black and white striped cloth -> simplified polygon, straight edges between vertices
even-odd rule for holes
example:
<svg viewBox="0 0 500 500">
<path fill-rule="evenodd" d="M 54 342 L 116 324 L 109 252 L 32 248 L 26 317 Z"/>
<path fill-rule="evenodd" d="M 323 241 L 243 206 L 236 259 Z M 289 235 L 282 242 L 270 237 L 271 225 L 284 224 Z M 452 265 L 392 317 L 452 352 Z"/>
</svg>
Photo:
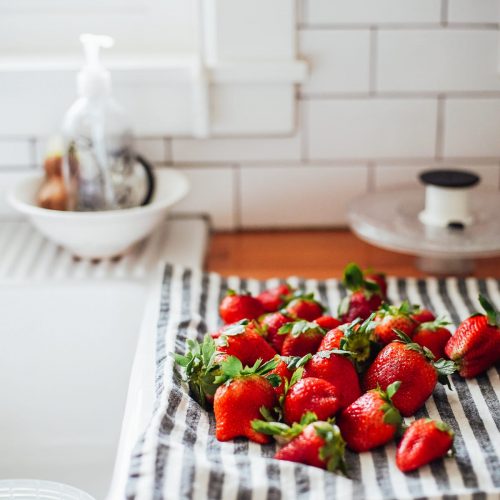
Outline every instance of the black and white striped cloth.
<svg viewBox="0 0 500 500">
<path fill-rule="evenodd" d="M 135 449 L 131 462 L 126 498 L 135 500 L 186 499 L 258 500 L 297 499 L 445 499 L 500 499 L 500 369 L 496 366 L 480 377 L 465 381 L 455 374 L 451 379 L 453 391 L 438 384 L 433 395 L 414 418 L 428 416 L 445 421 L 455 432 L 455 458 L 440 460 L 409 474 L 402 474 L 395 465 L 395 445 L 391 444 L 371 452 L 357 454 L 346 452 L 350 479 L 315 468 L 273 459 L 275 445 L 260 446 L 243 438 L 221 444 L 214 437 L 214 417 L 199 407 L 173 375 L 173 362 L 168 352 L 184 353 L 186 338 L 199 338 L 218 327 L 218 304 L 228 288 L 256 293 L 265 287 L 276 285 L 280 280 L 259 281 L 228 278 L 167 265 L 164 272 L 157 328 L 157 351 L 156 406 L 149 425 Z M 491 279 L 408 279 L 388 278 L 389 297 L 395 303 L 408 299 L 449 317 L 455 326 L 479 308 L 477 301 L 478 292 L 485 294 L 500 308 L 500 281 Z M 345 292 L 338 280 L 319 281 L 290 278 L 287 282 L 308 292 L 314 292 L 333 312 Z"/>
</svg>

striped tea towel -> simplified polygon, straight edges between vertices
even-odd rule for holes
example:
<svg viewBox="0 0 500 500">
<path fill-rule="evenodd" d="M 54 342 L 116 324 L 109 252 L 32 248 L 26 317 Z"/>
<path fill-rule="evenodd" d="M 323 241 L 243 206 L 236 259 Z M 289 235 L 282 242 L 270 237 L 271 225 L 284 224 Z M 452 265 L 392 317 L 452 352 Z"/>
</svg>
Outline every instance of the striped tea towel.
<svg viewBox="0 0 500 500">
<path fill-rule="evenodd" d="M 156 406 L 149 425 L 132 456 L 126 498 L 139 500 L 182 499 L 264 500 L 293 499 L 435 499 L 500 499 L 500 371 L 497 366 L 476 379 L 466 381 L 455 375 L 451 377 L 453 391 L 440 385 L 415 418 L 428 416 L 446 421 L 455 432 L 456 458 L 440 460 L 409 474 L 402 474 L 395 466 L 395 445 L 391 444 L 371 452 L 357 454 L 346 452 L 350 479 L 312 467 L 273 459 L 275 445 L 260 445 L 242 439 L 221 443 L 214 438 L 214 416 L 202 410 L 173 375 L 173 362 L 168 352 L 185 353 L 186 338 L 201 339 L 205 333 L 216 330 L 219 326 L 218 305 L 228 288 L 256 293 L 264 288 L 278 284 L 279 280 L 258 281 L 228 278 L 177 267 L 167 266 L 164 272 L 157 328 L 157 349 Z M 395 303 L 408 299 L 449 317 L 455 325 L 480 307 L 476 300 L 479 291 L 487 296 L 500 308 L 500 284 L 498 280 L 454 279 L 406 279 L 388 278 L 389 297 Z M 290 284 L 308 292 L 315 292 L 332 312 L 346 292 L 337 280 L 316 281 L 289 278 Z"/>
</svg>

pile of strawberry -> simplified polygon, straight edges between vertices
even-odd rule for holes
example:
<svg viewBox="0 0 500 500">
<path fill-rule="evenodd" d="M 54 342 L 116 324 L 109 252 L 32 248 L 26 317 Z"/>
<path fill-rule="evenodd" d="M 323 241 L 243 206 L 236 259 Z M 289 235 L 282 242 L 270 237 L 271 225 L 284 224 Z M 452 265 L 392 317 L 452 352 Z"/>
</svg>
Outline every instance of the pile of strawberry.
<svg viewBox="0 0 500 500">
<path fill-rule="evenodd" d="M 448 323 L 428 310 L 403 302 L 399 307 L 387 303 L 387 284 L 383 274 L 363 272 L 356 264 L 349 264 L 344 271 L 344 284 L 350 292 L 339 306 L 337 318 L 326 314 L 324 306 L 311 295 L 301 295 L 286 283 L 255 296 L 231 292 L 221 301 L 219 313 L 226 326 L 204 338 L 202 344 L 189 340 L 186 355 L 173 355 L 194 398 L 205 408 L 213 407 L 216 423 L 216 438 L 223 442 L 242 435 L 257 443 L 267 444 L 273 435 L 280 447 L 274 458 L 306 464 L 345 473 L 344 451 L 346 446 L 354 452 L 366 451 L 400 438 L 396 456 L 397 466 L 403 471 L 410 471 L 445 455 L 452 448 L 453 432 L 444 422 L 418 418 L 405 428 L 402 417 L 413 416 L 426 402 L 438 382 L 449 384 L 448 376 L 455 371 L 467 378 L 478 375 L 500 360 L 500 331 L 498 314 L 486 299 L 480 295 L 480 302 L 486 313 L 472 316 L 461 323 L 453 336 L 446 327 Z"/>
</svg>

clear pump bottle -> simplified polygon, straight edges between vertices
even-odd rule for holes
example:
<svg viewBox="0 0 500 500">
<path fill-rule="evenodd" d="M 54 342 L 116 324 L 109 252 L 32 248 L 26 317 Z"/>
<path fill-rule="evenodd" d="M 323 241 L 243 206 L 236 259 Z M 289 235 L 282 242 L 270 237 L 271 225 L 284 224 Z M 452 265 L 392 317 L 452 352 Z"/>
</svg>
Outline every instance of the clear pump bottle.
<svg viewBox="0 0 500 500">
<path fill-rule="evenodd" d="M 65 115 L 63 124 L 64 150 L 64 177 L 68 193 L 68 209 L 79 211 L 111 210 L 131 207 L 145 204 L 151 196 L 154 182 L 151 168 L 148 163 L 134 154 L 131 129 L 124 111 L 112 97 L 110 72 L 100 63 L 99 53 L 101 48 L 110 48 L 114 42 L 110 36 L 85 34 L 79 37 L 85 49 L 86 63 L 77 76 L 77 86 L 78 98 Z"/>
</svg>

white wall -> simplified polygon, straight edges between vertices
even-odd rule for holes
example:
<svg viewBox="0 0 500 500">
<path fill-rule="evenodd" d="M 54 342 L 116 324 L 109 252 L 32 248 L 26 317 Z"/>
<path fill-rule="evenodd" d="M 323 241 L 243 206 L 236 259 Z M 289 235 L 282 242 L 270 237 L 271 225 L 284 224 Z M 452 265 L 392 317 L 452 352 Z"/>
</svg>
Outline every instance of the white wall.
<svg viewBox="0 0 500 500">
<path fill-rule="evenodd" d="M 193 191 L 178 209 L 185 211 L 209 211 L 220 229 L 260 227 L 335 226 L 345 224 L 345 204 L 367 192 L 405 183 L 416 183 L 416 173 L 430 166 L 458 166 L 479 172 L 484 184 L 498 189 L 500 178 L 500 97 L 498 0 L 304 0 L 299 3 L 300 17 L 297 28 L 299 54 L 311 63 L 311 77 L 297 90 L 298 124 L 294 134 L 287 136 L 216 138 L 205 140 L 187 138 L 147 137 L 139 141 L 139 149 L 161 167 L 173 165 L 187 173 L 193 184 Z M 19 171 L 39 165 L 43 142 L 37 137 L 14 137 L 0 136 L 0 169 L 13 180 Z"/>
</svg>

